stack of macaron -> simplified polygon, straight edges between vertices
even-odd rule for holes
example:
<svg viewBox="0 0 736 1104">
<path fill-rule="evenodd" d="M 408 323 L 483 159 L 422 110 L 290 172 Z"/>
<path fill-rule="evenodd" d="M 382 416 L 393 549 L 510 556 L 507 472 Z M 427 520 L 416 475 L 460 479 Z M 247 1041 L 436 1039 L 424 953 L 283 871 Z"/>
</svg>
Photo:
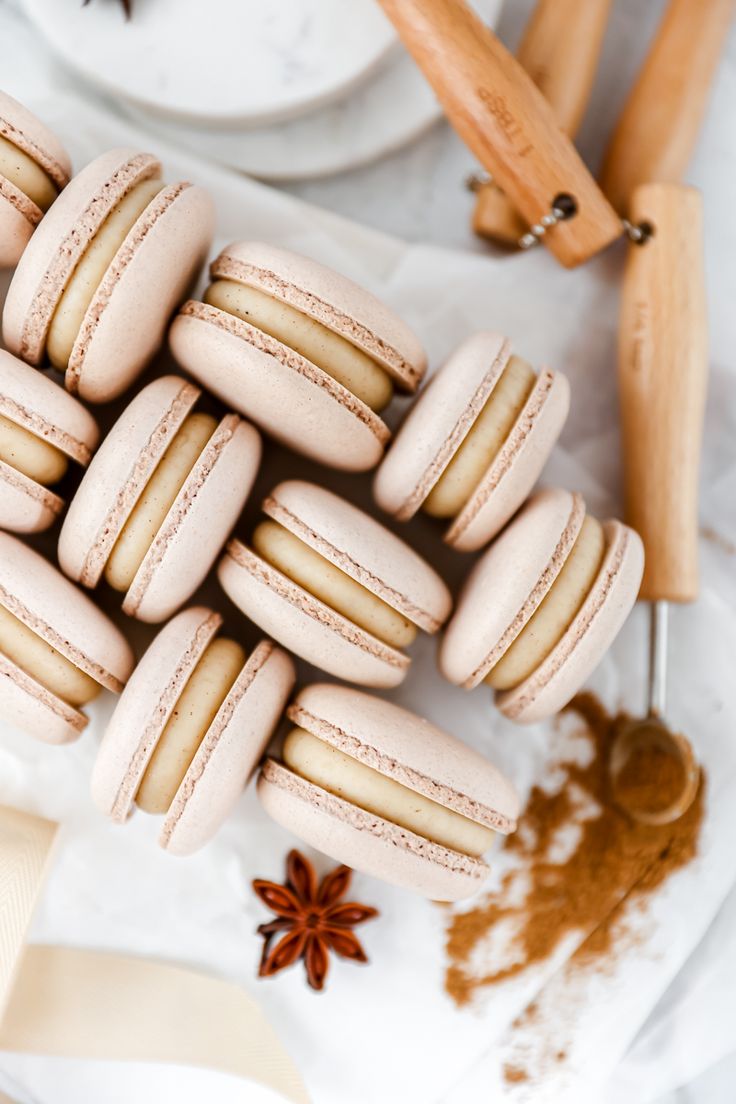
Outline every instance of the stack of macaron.
<svg viewBox="0 0 736 1104">
<path fill-rule="evenodd" d="M 82 709 L 103 687 L 121 695 L 98 752 L 91 785 L 95 804 L 116 822 L 125 822 L 135 807 L 161 818 L 160 845 L 173 854 L 191 854 L 213 837 L 259 766 L 258 794 L 266 811 L 305 841 L 353 867 L 434 898 L 453 900 L 472 894 L 488 872 L 483 857 L 497 835 L 514 831 L 520 804 L 512 786 L 483 756 L 415 714 L 348 685 L 307 684 L 289 704 L 296 679 L 294 656 L 347 683 L 380 690 L 397 687 L 409 675 L 414 637 L 445 631 L 439 647 L 439 671 L 460 687 L 491 686 L 501 712 L 519 722 L 539 721 L 565 706 L 616 637 L 637 595 L 644 560 L 639 537 L 620 522 L 594 520 L 578 494 L 556 489 L 531 494 L 564 424 L 571 396 L 564 375 L 526 363 L 500 333 L 482 332 L 465 340 L 415 399 L 393 439 L 382 414 L 395 394 L 418 391 L 428 364 L 420 340 L 390 308 L 344 275 L 284 248 L 257 242 L 231 243 L 213 262 L 202 299 L 190 298 L 214 230 L 212 203 L 203 189 L 185 182 L 166 184 L 157 158 L 128 148 L 104 152 L 74 177 L 59 141 L 23 107 L 0 93 L 0 265 L 16 265 L 4 307 L 0 359 L 0 529 L 31 535 L 59 522 L 58 569 L 16 537 L 0 531 L 0 706 L 4 717 L 49 743 L 76 739 L 88 721 Z M 380 521 L 319 483 L 293 478 L 276 484 L 262 502 L 263 517 L 248 534 L 233 535 L 261 464 L 261 432 L 316 462 L 347 472 L 375 471 L 375 504 L 399 523 L 421 511 L 445 523 L 444 541 L 460 553 L 481 551 L 456 604 L 435 567 Z M 247 650 L 208 605 L 186 606 L 215 566 L 224 593 L 266 636 Z M 83 403 L 107 403 L 128 391 L 161 347 L 168 333 L 170 351 L 188 378 L 161 374 L 137 388 L 101 442 L 97 422 Z M 124 634 L 93 601 L 111 589 L 127 617 L 159 626 L 137 666 Z M 264 759 L 272 737 L 288 718 L 280 746 Z"/>
</svg>

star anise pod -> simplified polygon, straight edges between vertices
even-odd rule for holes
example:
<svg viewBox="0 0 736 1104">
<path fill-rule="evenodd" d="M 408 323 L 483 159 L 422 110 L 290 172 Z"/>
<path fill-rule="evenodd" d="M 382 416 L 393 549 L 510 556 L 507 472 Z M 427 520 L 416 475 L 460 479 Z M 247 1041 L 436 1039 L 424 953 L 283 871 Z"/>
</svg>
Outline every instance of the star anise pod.
<svg viewBox="0 0 736 1104">
<path fill-rule="evenodd" d="M 129 20 L 132 16 L 132 0 L 120 0 L 125 13 L 126 20 Z M 82 0 L 82 6 L 87 6 L 90 2 L 90 0 Z"/>
<path fill-rule="evenodd" d="M 286 861 L 286 884 L 259 879 L 252 881 L 253 889 L 264 904 L 276 915 L 277 919 L 260 925 L 256 931 L 265 938 L 259 970 L 260 977 L 272 976 L 303 958 L 309 985 L 316 990 L 322 990 L 328 971 L 330 950 L 343 958 L 365 963 L 368 959 L 352 928 L 379 915 L 375 908 L 352 902 L 341 902 L 350 885 L 352 870 L 344 865 L 333 869 L 319 884 L 312 864 L 298 851 L 291 850 Z"/>
</svg>

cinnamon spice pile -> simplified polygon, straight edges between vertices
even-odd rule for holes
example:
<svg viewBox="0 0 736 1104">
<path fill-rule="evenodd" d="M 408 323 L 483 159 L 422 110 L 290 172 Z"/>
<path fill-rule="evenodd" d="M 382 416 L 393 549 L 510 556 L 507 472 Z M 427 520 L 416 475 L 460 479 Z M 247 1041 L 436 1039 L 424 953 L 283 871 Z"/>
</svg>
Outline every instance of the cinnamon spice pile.
<svg viewBox="0 0 736 1104">
<path fill-rule="evenodd" d="M 662 748 L 655 745 L 637 747 L 630 755 L 613 783 L 613 797 L 623 809 L 634 809 L 652 813 L 658 813 L 671 807 L 682 793 L 685 786 L 686 769 L 682 760 Z"/>
<path fill-rule="evenodd" d="M 504 845 L 518 862 L 502 879 L 501 887 L 466 912 L 453 915 L 447 932 L 445 989 L 459 1007 L 468 1003 L 478 992 L 514 976 L 547 958 L 570 932 L 580 932 L 586 943 L 576 957 L 578 962 L 605 961 L 622 935 L 622 915 L 615 907 L 625 898 L 643 901 L 675 872 L 695 857 L 704 809 L 704 781 L 690 809 L 675 823 L 661 827 L 635 824 L 613 802 L 607 760 L 613 739 L 629 718 L 623 713 L 612 718 L 592 693 L 578 695 L 567 709 L 582 720 L 581 731 L 592 744 L 590 761 L 584 766 L 572 758 L 562 764 L 566 778 L 558 792 L 549 793 L 539 786 L 533 788 L 518 831 Z M 676 783 L 676 764 L 662 762 L 665 756 L 644 752 L 646 763 L 637 754 L 619 777 L 617 786 L 662 788 L 664 801 Z M 510 929 L 503 952 L 496 951 L 484 968 L 478 966 L 479 955 L 496 934 Z M 577 833 L 560 862 L 560 837 L 565 831 Z"/>
</svg>

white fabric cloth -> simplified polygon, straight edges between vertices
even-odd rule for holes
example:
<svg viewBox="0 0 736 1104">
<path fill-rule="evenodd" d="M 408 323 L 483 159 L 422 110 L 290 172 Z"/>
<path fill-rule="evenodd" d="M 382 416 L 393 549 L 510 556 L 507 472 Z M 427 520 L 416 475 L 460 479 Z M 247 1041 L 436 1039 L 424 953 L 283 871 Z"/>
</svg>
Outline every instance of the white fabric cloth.
<svg viewBox="0 0 736 1104">
<path fill-rule="evenodd" d="M 710 778 L 701 856 L 664 886 L 641 921 L 642 940 L 609 974 L 572 985 L 554 964 L 459 1013 L 442 992 L 444 910 L 367 878 L 355 877 L 354 897 L 380 907 L 381 919 L 359 930 L 372 965 L 335 964 L 325 995 L 315 999 L 297 969 L 265 983 L 254 980 L 260 946 L 253 929 L 265 916 L 248 887 L 252 876 L 281 878 L 283 857 L 294 839 L 267 819 L 250 790 L 215 842 L 191 860 L 172 860 L 155 847 L 156 825 L 140 813 L 121 830 L 104 822 L 92 807 L 87 783 L 96 745 L 113 702 L 107 699 L 91 707 L 92 724 L 76 746 L 50 749 L 6 728 L 0 737 L 0 800 L 58 819 L 63 825 L 58 858 L 31 935 L 36 940 L 116 949 L 188 962 L 239 980 L 260 1000 L 319 1104 L 390 1102 L 445 1104 L 474 1099 L 523 1099 L 523 1088 L 503 1089 L 500 1076 L 511 1021 L 544 981 L 554 1009 L 572 1008 L 575 1027 L 566 1041 L 571 1064 L 551 1074 L 536 1100 L 647 1104 L 736 1050 L 733 992 L 736 950 L 732 929 L 736 872 L 736 770 L 734 656 L 736 652 L 736 585 L 733 546 L 736 541 L 736 384 L 733 371 L 733 264 L 736 228 L 731 196 L 736 160 L 731 138 L 735 66 L 732 52 L 719 87 L 703 150 L 691 178 L 705 188 L 713 366 L 703 476 L 702 598 L 672 615 L 670 716 L 692 737 Z M 435 367 L 460 339 L 477 328 L 502 328 L 522 356 L 566 370 L 573 386 L 572 415 L 544 478 L 583 491 L 593 513 L 618 511 L 619 466 L 615 376 L 617 293 L 625 251 L 620 246 L 575 272 L 564 272 L 542 251 L 500 259 L 392 239 L 166 148 L 68 91 L 72 82 L 49 61 L 14 10 L 0 4 L 1 84 L 40 111 L 67 143 L 77 167 L 111 144 L 130 143 L 160 149 L 169 179 L 179 174 L 211 188 L 218 208 L 218 245 L 237 237 L 261 237 L 313 255 L 364 282 L 389 301 L 421 334 Z M 411 677 L 393 696 L 484 751 L 512 776 L 522 792 L 555 761 L 550 725 L 519 730 L 495 714 L 483 689 L 467 695 L 436 677 L 434 641 L 418 642 Z M 105 1102 L 122 1099 L 116 1070 L 54 1073 L 49 1062 L 2 1055 L 0 1067 L 41 1104 L 87 1099 Z M 646 628 L 639 609 L 590 683 L 611 707 L 642 705 Z M 261 494 L 285 474 L 314 477 L 368 505 L 371 479 L 329 474 L 281 450 L 269 448 L 242 530 L 247 532 Z M 457 587 L 470 562 L 444 548 L 431 522 L 401 530 Z M 201 1100 L 203 1082 L 181 1072 L 164 1095 Z M 224 609 L 223 595 L 210 583 L 201 596 Z M 250 642 L 257 635 L 232 613 L 232 624 Z M 150 631 L 131 626 L 138 646 L 150 639 Z M 140 1070 L 136 1099 L 150 1098 Z M 205 1092 L 229 1101 L 214 1080 Z M 257 1100 L 245 1086 L 233 1099 Z M 301 678 L 316 677 L 304 664 Z"/>
</svg>

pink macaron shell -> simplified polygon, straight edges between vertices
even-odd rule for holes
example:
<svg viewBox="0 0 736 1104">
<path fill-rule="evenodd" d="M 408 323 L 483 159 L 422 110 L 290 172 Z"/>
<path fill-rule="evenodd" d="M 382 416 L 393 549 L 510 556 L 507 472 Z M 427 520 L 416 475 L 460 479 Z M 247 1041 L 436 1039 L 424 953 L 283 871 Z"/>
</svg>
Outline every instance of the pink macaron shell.
<svg viewBox="0 0 736 1104">
<path fill-rule="evenodd" d="M 58 555 L 62 570 L 73 579 L 91 587 L 99 582 L 107 559 L 122 528 L 171 440 L 190 412 L 202 392 L 179 377 L 167 376 L 155 380 L 136 395 L 109 432 L 94 457 L 70 505 L 60 533 Z"/>
<path fill-rule="evenodd" d="M 13 532 L 24 533 L 41 532 L 50 527 L 63 509 L 64 501 L 55 493 L 4 462 L 0 461 L 0 527 Z"/>
<path fill-rule="evenodd" d="M 233 528 L 245 504 L 256 476 L 261 455 L 261 440 L 256 429 L 233 413 L 222 420 L 185 482 L 127 592 L 123 605 L 123 611 L 142 621 L 156 623 L 166 619 L 187 600 L 204 579 Z"/>
<path fill-rule="evenodd" d="M 511 351 L 509 340 L 494 332 L 481 332 L 466 339 L 432 378 L 412 405 L 376 475 L 374 483 L 374 496 L 380 508 L 402 520 L 407 520 L 415 514 L 464 440 L 508 362 Z"/>
<path fill-rule="evenodd" d="M 530 494 L 538 480 L 563 427 L 569 410 L 570 390 L 568 381 L 563 375 L 542 370 L 523 410 L 504 444 L 467 503 L 451 524 L 444 537 L 445 541 L 459 551 L 471 552 L 480 549 L 500 531 Z"/>
<path fill-rule="evenodd" d="M 0 652 L 0 715 L 4 723 L 12 725 L 46 743 L 54 745 L 66 744 L 77 739 L 87 724 L 87 716 L 52 693 L 6 657 Z"/>
<path fill-rule="evenodd" d="M 99 430 L 95 420 L 88 410 L 55 382 L 4 350 L 0 350 L 0 413 L 54 446 L 78 463 L 86 466 L 99 441 Z"/>
<path fill-rule="evenodd" d="M 637 598 L 644 567 L 644 553 L 642 541 L 636 532 L 616 520 L 603 523 L 606 540 L 606 553 L 596 581 L 578 613 L 559 643 L 536 670 L 516 688 L 496 694 L 496 703 L 505 715 L 520 723 L 533 723 L 554 715 L 568 703 L 599 663 L 613 642 L 628 616 Z"/>
<path fill-rule="evenodd" d="M 491 762 L 478 752 L 424 718 L 392 702 L 351 688 L 318 682 L 303 688 L 287 711 L 290 720 L 358 761 L 418 793 L 477 822 L 504 833 L 514 831 L 519 813 L 519 798 L 511 783 Z"/>
<path fill-rule="evenodd" d="M 469 897 L 478 890 L 490 871 L 485 863 L 433 843 L 374 814 L 370 814 L 314 785 L 272 760 L 267 760 L 258 780 L 257 793 L 263 807 L 274 820 L 309 845 L 356 870 L 435 900 L 454 901 Z"/>
<path fill-rule="evenodd" d="M 155 157 L 127 148 L 116 148 L 99 156 L 79 172 L 49 209 L 20 259 L 7 294 L 3 314 L 3 339 L 11 352 L 32 364 L 40 364 L 44 357 L 47 332 L 58 301 L 76 265 L 107 216 L 123 196 L 140 181 L 158 176 L 161 166 Z"/>
<path fill-rule="evenodd" d="M 122 824 L 130 813 L 142 779 L 157 743 L 187 682 L 205 650 L 220 629 L 222 618 L 206 607 L 192 607 L 181 612 L 156 635 L 133 672 L 104 733 L 92 773 L 91 789 L 93 799 L 99 810 Z"/>
<path fill-rule="evenodd" d="M 187 304 L 174 321 L 169 333 L 170 348 L 177 362 L 190 374 L 231 407 L 247 416 L 277 441 L 317 461 L 341 470 L 366 471 L 378 464 L 390 434 L 380 417 L 326 373 L 273 339 L 227 313 L 206 305 L 193 302 Z"/>
<path fill-rule="evenodd" d="M 408 545 L 365 512 L 325 488 L 299 480 L 289 480 L 276 486 L 263 504 L 264 512 L 354 579 L 427 632 L 436 632 L 449 615 L 452 601 L 448 588 L 434 569 Z"/>
<path fill-rule="evenodd" d="M 548 489 L 538 493 L 530 500 L 512 523 L 491 545 L 474 567 L 464 585 L 440 646 L 439 665 L 442 674 L 451 682 L 469 689 L 478 685 L 519 633 L 551 587 L 576 539 L 584 520 L 585 508 L 581 496 L 557 489 Z"/>
<path fill-rule="evenodd" d="M 38 553 L 16 538 L 0 532 L 0 603 L 35 632 L 103 686 L 120 693 L 131 672 L 134 664 L 133 653 L 121 632 L 93 602 Z"/>
<path fill-rule="evenodd" d="M 67 388 L 89 402 L 107 402 L 123 393 L 140 373 L 164 341 L 170 317 L 185 295 L 205 259 L 214 230 L 214 208 L 209 194 L 200 187 L 170 185 L 154 198 L 133 227 L 112 262 L 88 310 L 73 350 L 66 376 Z"/>
<path fill-rule="evenodd" d="M 161 832 L 160 844 L 171 853 L 182 856 L 194 853 L 214 836 L 237 802 L 261 758 L 280 718 L 295 681 L 294 665 L 287 653 L 265 640 L 259 644 L 249 658 L 199 747 L 167 814 Z"/>
<path fill-rule="evenodd" d="M 42 213 L 31 200 L 20 192 L 11 182 L 0 176 L 0 269 L 12 268 L 17 264 L 29 242 Z"/>
<path fill-rule="evenodd" d="M 411 663 L 407 655 L 390 647 L 360 628 L 291 581 L 237 541 L 232 541 L 218 567 L 218 578 L 225 592 L 247 617 L 289 650 L 324 671 L 354 683 L 381 688 L 393 688 L 402 682 Z"/>
<path fill-rule="evenodd" d="M 47 173 L 59 189 L 64 188 L 71 176 L 72 168 L 69 155 L 55 134 L 31 111 L 8 94 L 0 90 L 0 134 L 34 159 Z"/>
<path fill-rule="evenodd" d="M 368 291 L 341 274 L 311 259 L 276 246 L 259 242 L 238 242 L 227 246 L 211 266 L 212 276 L 232 278 L 257 288 L 289 304 L 347 339 L 384 367 L 403 390 L 415 391 L 426 370 L 426 355 L 417 337 L 401 318 Z"/>
</svg>

